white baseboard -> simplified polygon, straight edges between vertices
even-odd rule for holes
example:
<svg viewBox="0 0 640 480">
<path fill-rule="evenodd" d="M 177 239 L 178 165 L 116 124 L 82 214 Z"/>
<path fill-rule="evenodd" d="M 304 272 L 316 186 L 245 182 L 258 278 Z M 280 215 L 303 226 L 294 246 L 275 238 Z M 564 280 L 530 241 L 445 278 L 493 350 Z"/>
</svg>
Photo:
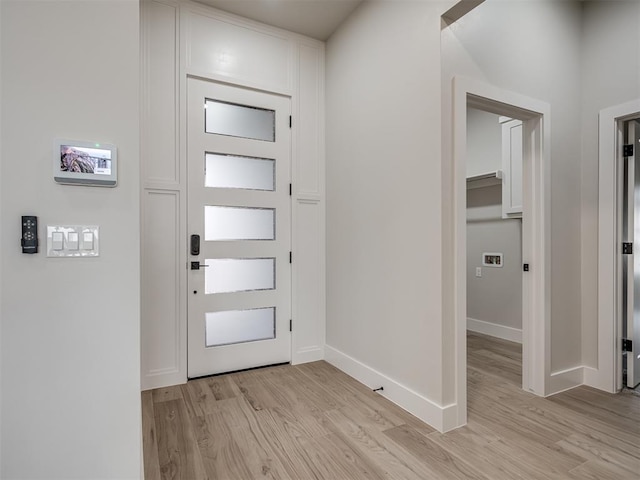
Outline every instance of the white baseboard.
<svg viewBox="0 0 640 480">
<path fill-rule="evenodd" d="M 584 384 L 591 387 L 611 393 L 615 393 L 618 391 L 616 379 L 616 375 L 606 375 L 610 372 L 604 372 L 600 370 L 592 367 L 584 366 Z"/>
<path fill-rule="evenodd" d="M 163 388 L 171 386 L 183 384 L 187 382 L 186 372 L 176 371 L 172 371 L 169 373 L 161 373 L 142 375 L 141 378 L 141 391 L 149 390 L 159 388 Z"/>
<path fill-rule="evenodd" d="M 319 347 L 316 348 L 302 349 L 298 351 L 293 354 L 291 363 L 294 365 L 312 362 L 318 361 L 324 359 L 324 349 Z"/>
<path fill-rule="evenodd" d="M 453 404 L 442 407 L 436 404 L 427 398 L 370 367 L 334 348 L 327 345 L 325 349 L 325 360 L 363 384 L 372 389 L 383 386 L 384 390 L 380 394 L 423 421 L 441 432 L 445 432 L 463 426 L 458 424 L 458 404 Z"/>
<path fill-rule="evenodd" d="M 545 396 L 551 395 L 574 388 L 584 383 L 584 367 L 581 366 L 576 367 L 557 372 L 551 373 L 545 391 Z"/>
<path fill-rule="evenodd" d="M 467 317 L 467 329 L 471 331 L 518 343 L 522 344 L 522 330 L 497 324 L 471 318 Z"/>
</svg>

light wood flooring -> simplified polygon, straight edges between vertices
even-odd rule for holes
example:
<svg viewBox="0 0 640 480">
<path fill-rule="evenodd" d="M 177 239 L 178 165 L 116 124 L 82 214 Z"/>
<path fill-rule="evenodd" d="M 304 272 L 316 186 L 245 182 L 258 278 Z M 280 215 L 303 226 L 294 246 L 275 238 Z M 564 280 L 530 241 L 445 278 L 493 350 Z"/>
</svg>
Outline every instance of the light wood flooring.
<svg viewBox="0 0 640 480">
<path fill-rule="evenodd" d="M 423 480 L 470 479 L 593 479 L 640 480 L 640 397 L 628 391 L 613 396 L 584 386 L 543 400 L 520 389 L 520 345 L 472 333 L 468 334 L 468 425 L 443 435 L 325 362 L 269 368 L 195 380 L 184 385 L 142 392 L 144 460 L 146 479 L 231 480 L 274 479 L 311 479 L 344 480 L 373 479 Z"/>
</svg>

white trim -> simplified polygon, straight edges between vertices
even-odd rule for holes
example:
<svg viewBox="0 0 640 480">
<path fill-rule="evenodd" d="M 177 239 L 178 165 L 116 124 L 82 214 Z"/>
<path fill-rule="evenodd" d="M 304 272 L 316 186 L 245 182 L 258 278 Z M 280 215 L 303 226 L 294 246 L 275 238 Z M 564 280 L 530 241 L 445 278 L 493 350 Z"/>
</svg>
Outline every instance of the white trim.
<svg viewBox="0 0 640 480">
<path fill-rule="evenodd" d="M 381 373 L 369 366 L 328 345 L 325 348 L 325 360 L 366 386 L 372 389 L 380 387 L 384 387 L 380 394 L 423 421 L 441 432 L 445 432 L 457 428 L 457 405 L 453 404 L 442 407 L 427 398 Z"/>
<path fill-rule="evenodd" d="M 292 357 L 291 364 L 295 365 L 323 360 L 325 356 L 324 352 L 324 348 L 320 347 L 315 348 L 301 349 L 297 351 L 292 349 Z"/>
<path fill-rule="evenodd" d="M 579 366 L 557 372 L 551 374 L 548 383 L 546 396 L 547 396 L 559 393 L 563 391 L 569 390 L 583 384 L 584 380 L 584 372 L 585 370 L 583 366 Z"/>
<path fill-rule="evenodd" d="M 481 174 L 470 176 L 466 178 L 468 190 L 487 187 L 489 186 L 500 185 L 502 184 L 504 175 L 502 170 L 497 170 L 495 171 Z"/>
<path fill-rule="evenodd" d="M 544 395 L 550 372 L 550 253 L 548 247 L 550 240 L 549 186 L 550 182 L 550 104 L 468 78 L 457 76 L 453 80 L 453 137 L 454 269 L 454 299 L 456 362 L 455 383 L 459 425 L 466 423 L 466 331 L 467 327 L 466 304 L 466 134 L 467 107 L 470 106 L 523 121 L 524 160 L 523 179 L 523 262 L 532 265 L 529 274 L 523 276 L 523 388 L 539 395 Z"/>
<path fill-rule="evenodd" d="M 601 110 L 599 114 L 599 175 L 598 228 L 598 338 L 597 353 L 598 363 L 596 367 L 585 369 L 584 381 L 587 385 L 614 393 L 621 387 L 620 364 L 618 352 L 618 324 L 620 320 L 618 313 L 618 275 L 620 259 L 617 253 L 617 243 L 618 221 L 617 200 L 618 196 L 616 160 L 617 156 L 616 148 L 620 121 L 640 114 L 640 98 L 626 103 Z"/>
<path fill-rule="evenodd" d="M 475 332 L 522 344 L 522 330 L 515 328 L 467 317 L 467 330 Z"/>
</svg>

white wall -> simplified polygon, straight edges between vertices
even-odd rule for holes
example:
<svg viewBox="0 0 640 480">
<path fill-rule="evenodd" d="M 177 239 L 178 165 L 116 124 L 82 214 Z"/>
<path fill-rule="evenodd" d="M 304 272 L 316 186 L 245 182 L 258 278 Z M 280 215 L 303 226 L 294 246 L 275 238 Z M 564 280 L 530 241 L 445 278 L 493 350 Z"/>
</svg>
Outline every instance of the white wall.
<svg viewBox="0 0 640 480">
<path fill-rule="evenodd" d="M 429 422 L 442 427 L 443 408 L 454 400 L 452 376 L 442 375 L 447 364 L 453 370 L 452 352 L 447 347 L 443 322 L 441 165 L 440 134 L 440 15 L 446 8 L 434 2 L 363 2 L 327 42 L 327 358 L 370 386 L 384 385 L 384 394 Z"/>
<path fill-rule="evenodd" d="M 453 75 L 460 74 L 549 103 L 551 107 L 551 318 L 551 347 L 550 373 L 578 367 L 582 361 L 580 284 L 581 272 L 580 241 L 580 149 L 575 146 L 580 144 L 580 89 L 576 87 L 581 81 L 580 61 L 581 55 L 581 11 L 580 2 L 537 1 L 533 2 L 511 2 L 500 0 L 487 0 L 451 27 L 444 30 L 442 34 L 444 102 L 450 99 L 450 81 Z M 451 107 L 445 105 L 445 116 Z"/>
<path fill-rule="evenodd" d="M 598 337 L 597 306 L 598 192 L 598 113 L 602 109 L 618 105 L 640 98 L 640 1 L 589 1 L 584 2 L 583 19 L 582 93 L 581 102 L 582 107 L 581 124 L 582 129 L 581 198 L 582 202 L 581 233 L 582 267 L 582 303 L 583 333 L 582 338 L 583 364 L 597 368 Z"/>
<path fill-rule="evenodd" d="M 2 386 L 2 478 L 126 479 L 140 477 L 140 468 L 139 296 L 139 60 L 139 8 L 136 0 L 108 1 L 3 1 L 1 5 L 2 120 L 1 141 L 2 168 L 1 189 L 2 248 L 1 252 Z M 55 185 L 51 169 L 53 139 L 58 136 L 116 143 L 120 163 L 118 187 L 112 189 Z M 55 223 L 100 225 L 100 257 L 90 259 L 49 259 L 43 251 L 45 225 Z M 20 215 L 38 215 L 41 251 L 35 255 L 20 254 Z"/>
<path fill-rule="evenodd" d="M 522 252 L 521 219 L 503 219 L 501 206 L 502 194 L 501 185 L 467 190 L 467 313 L 469 329 L 511 340 L 517 340 L 519 331 L 522 327 Z M 499 268 L 482 266 L 482 256 L 483 252 L 498 252 L 503 254 L 503 266 Z M 482 277 L 476 277 L 475 272 L 477 267 L 481 267 Z M 490 324 L 485 325 L 476 321 Z"/>
</svg>

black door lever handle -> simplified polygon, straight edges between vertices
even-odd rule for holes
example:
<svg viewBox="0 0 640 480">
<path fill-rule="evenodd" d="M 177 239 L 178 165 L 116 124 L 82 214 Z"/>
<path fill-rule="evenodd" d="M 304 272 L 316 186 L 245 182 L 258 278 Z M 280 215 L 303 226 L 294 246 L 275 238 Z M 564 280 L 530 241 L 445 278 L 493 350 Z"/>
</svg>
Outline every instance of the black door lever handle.
<svg viewBox="0 0 640 480">
<path fill-rule="evenodd" d="M 193 270 L 198 270 L 202 268 L 208 267 L 210 266 L 205 264 L 201 265 L 199 261 L 193 261 L 192 260 L 190 269 Z"/>
</svg>

